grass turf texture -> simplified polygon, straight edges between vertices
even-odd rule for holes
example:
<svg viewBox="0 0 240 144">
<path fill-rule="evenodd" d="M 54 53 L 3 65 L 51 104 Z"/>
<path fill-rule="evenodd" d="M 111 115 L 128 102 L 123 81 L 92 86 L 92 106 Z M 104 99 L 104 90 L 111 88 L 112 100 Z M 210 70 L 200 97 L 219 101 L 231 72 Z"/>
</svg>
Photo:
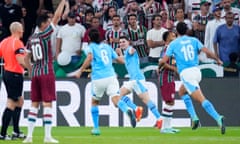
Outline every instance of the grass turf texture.
<svg viewBox="0 0 240 144">
<path fill-rule="evenodd" d="M 60 144 L 158 144 L 156 143 L 163 144 L 240 144 L 240 127 L 228 127 L 225 135 L 220 135 L 220 129 L 216 127 L 201 127 L 194 131 L 189 128 L 180 128 L 181 132 L 176 134 L 161 134 L 158 129 L 151 128 L 147 128 L 139 127 L 135 128 L 117 127 L 100 127 L 101 132 L 101 136 L 94 136 L 90 134 L 91 128 L 89 127 L 54 127 L 52 133 L 55 139 L 59 140 Z M 43 144 L 43 133 L 44 129 L 40 127 L 36 127 L 34 131 L 33 144 Z M 15 144 L 22 143 L 22 140 L 6 141 L 1 141 L 0 139 L 0 144 Z M 24 127 L 22 129 L 25 134 L 27 129 Z M 8 132 L 11 133 L 11 127 Z"/>
</svg>

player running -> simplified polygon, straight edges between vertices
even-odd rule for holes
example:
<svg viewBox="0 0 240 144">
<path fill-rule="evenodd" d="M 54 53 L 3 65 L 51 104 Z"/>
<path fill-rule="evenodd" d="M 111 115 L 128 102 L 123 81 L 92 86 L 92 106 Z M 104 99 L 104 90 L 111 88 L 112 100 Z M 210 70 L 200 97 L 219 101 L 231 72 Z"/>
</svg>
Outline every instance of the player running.
<svg viewBox="0 0 240 144">
<path fill-rule="evenodd" d="M 119 107 L 120 110 L 128 115 L 130 119 L 132 127 L 136 127 L 136 120 L 135 115 L 125 102 L 121 100 L 121 98 L 119 94 L 119 85 L 114 69 L 112 65 L 113 60 L 115 60 L 119 63 L 123 63 L 124 61 L 122 58 L 118 57 L 115 51 L 109 45 L 102 43 L 101 44 L 99 31 L 96 29 L 91 29 L 89 33 L 90 42 L 89 47 L 87 50 L 87 57 L 85 61 L 78 71 L 76 75 L 77 78 L 79 78 L 84 70 L 91 64 L 92 70 L 91 76 L 92 90 L 92 104 L 91 111 L 93 123 L 94 127 L 91 132 L 94 135 L 100 135 L 99 122 L 99 110 L 98 105 L 104 94 L 105 91 L 107 93 L 106 94 L 112 98 L 112 102 L 113 102 L 115 106 Z"/>
<path fill-rule="evenodd" d="M 166 54 L 159 62 L 160 66 L 164 66 L 169 59 L 169 57 L 174 56 L 176 60 L 177 69 L 180 76 L 180 80 L 182 81 L 182 85 L 180 87 L 179 92 L 179 96 L 181 97 L 185 95 L 187 92 L 193 98 L 199 102 L 200 102 L 205 111 L 213 118 L 214 118 L 221 129 L 221 133 L 225 135 L 225 127 L 224 120 L 223 116 L 219 115 L 210 101 L 206 99 L 202 92 L 200 88 L 199 83 L 201 80 L 201 72 L 199 68 L 197 67 L 199 63 L 198 57 L 199 51 L 203 51 L 210 58 L 214 59 L 217 63 L 221 65 L 222 61 L 218 58 L 217 58 L 215 54 L 211 52 L 206 48 L 203 45 L 198 39 L 191 37 L 185 35 L 187 30 L 187 25 L 183 22 L 179 22 L 176 28 L 177 32 L 180 36 L 178 38 L 171 42 L 166 52 Z M 186 102 L 185 103 L 188 111 L 190 115 L 192 115 L 193 105 L 190 104 Z M 191 100 L 190 97 L 189 100 Z"/>
<path fill-rule="evenodd" d="M 175 103 L 174 99 L 176 91 L 175 90 L 175 79 L 177 70 L 175 65 L 175 61 L 174 57 L 170 57 L 166 64 L 158 70 L 159 74 L 159 81 L 162 99 L 163 99 L 162 113 L 163 121 L 162 127 L 160 131 L 162 133 L 168 133 L 173 134 L 177 132 L 180 130 L 172 128 L 171 121 L 172 123 L 173 111 L 174 103 Z M 165 42 L 165 46 L 161 54 L 160 59 L 164 56 L 168 47 L 168 46 L 172 40 L 173 41 L 176 37 L 176 35 L 175 33 L 170 31 L 167 31 L 163 33 L 163 41 Z"/>
<path fill-rule="evenodd" d="M 160 128 L 162 124 L 162 119 L 159 117 L 161 116 L 159 112 L 157 107 L 150 98 L 147 90 L 145 86 L 144 85 L 145 81 L 145 77 L 143 73 L 141 71 L 139 61 L 139 57 L 135 48 L 134 48 L 130 45 L 130 41 L 126 36 L 122 36 L 121 35 L 119 44 L 120 48 L 117 49 L 117 53 L 121 56 L 123 56 L 121 49 L 125 52 L 124 53 L 125 66 L 128 72 L 130 79 L 128 82 L 124 83 L 124 84 L 120 89 L 120 94 L 121 96 L 125 96 L 132 92 L 133 91 L 135 91 L 138 96 L 143 102 L 143 103 L 147 105 L 147 106 L 151 111 L 156 118 L 157 120 L 157 126 Z M 138 121 L 139 121 L 142 115 L 142 110 L 139 110 L 140 107 L 134 106 L 136 104 L 134 104 L 130 101 L 127 102 L 128 106 L 132 105 L 136 111 L 138 113 L 135 113 L 139 116 Z"/>
</svg>

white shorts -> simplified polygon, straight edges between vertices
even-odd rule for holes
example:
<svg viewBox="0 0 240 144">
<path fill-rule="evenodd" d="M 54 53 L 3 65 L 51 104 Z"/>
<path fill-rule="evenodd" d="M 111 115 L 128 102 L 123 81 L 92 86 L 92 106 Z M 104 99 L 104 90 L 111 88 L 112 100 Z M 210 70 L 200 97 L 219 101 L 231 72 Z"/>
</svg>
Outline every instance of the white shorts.
<svg viewBox="0 0 240 144">
<path fill-rule="evenodd" d="M 107 95 L 111 97 L 113 96 L 117 96 L 121 95 L 119 93 L 119 83 L 116 77 L 114 76 L 110 77 L 97 80 L 92 80 L 92 93 L 93 99 L 97 100 L 101 100 L 101 99 L 104 94 L 105 91 Z"/>
<path fill-rule="evenodd" d="M 144 86 L 145 80 L 131 80 L 127 82 L 124 82 L 123 86 L 121 87 L 124 87 L 132 92 L 134 90 L 135 91 L 137 95 L 141 94 L 147 91 L 147 88 Z"/>
<path fill-rule="evenodd" d="M 180 78 L 183 83 L 184 86 L 189 94 L 191 94 L 195 91 L 200 88 L 199 83 L 201 80 L 201 72 L 199 68 L 197 67 L 191 67 L 193 68 L 188 68 L 183 70 L 180 74 Z"/>
</svg>

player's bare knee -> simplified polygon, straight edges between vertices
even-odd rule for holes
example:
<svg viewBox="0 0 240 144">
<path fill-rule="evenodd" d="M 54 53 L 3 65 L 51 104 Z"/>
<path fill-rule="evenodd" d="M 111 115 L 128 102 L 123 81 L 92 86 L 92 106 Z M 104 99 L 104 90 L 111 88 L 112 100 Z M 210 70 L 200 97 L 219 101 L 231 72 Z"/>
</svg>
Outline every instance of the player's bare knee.
<svg viewBox="0 0 240 144">
<path fill-rule="evenodd" d="M 175 103 L 175 101 L 165 101 L 165 104 L 171 106 L 173 106 Z"/>
<path fill-rule="evenodd" d="M 124 96 L 130 93 L 131 93 L 131 91 L 124 87 L 120 88 L 120 96 Z"/>
<path fill-rule="evenodd" d="M 98 105 L 99 105 L 99 101 L 94 99 L 92 99 L 92 104 L 93 106 Z"/>
<path fill-rule="evenodd" d="M 40 103 L 38 102 L 32 102 L 31 107 L 38 108 Z"/>
<path fill-rule="evenodd" d="M 181 85 L 178 92 L 178 95 L 181 97 L 187 93 L 186 89 L 185 89 L 184 85 Z"/>
<path fill-rule="evenodd" d="M 52 102 L 43 102 L 43 107 L 52 107 Z"/>
<path fill-rule="evenodd" d="M 146 104 L 149 102 L 150 98 L 148 94 L 149 93 L 143 93 L 138 95 L 141 100 Z"/>
</svg>

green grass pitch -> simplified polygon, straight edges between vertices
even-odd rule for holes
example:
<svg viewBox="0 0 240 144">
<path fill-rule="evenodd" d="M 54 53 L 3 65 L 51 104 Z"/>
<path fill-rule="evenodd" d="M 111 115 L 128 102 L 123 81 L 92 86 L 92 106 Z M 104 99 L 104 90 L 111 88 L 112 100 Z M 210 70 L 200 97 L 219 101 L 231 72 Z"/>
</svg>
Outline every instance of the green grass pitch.
<svg viewBox="0 0 240 144">
<path fill-rule="evenodd" d="M 137 127 L 138 128 L 122 127 L 101 127 L 101 136 L 93 136 L 90 134 L 91 128 L 89 127 L 54 127 L 52 131 L 53 137 L 59 140 L 60 144 L 240 144 L 240 127 L 227 127 L 226 135 L 221 135 L 219 128 L 215 127 L 201 127 L 194 131 L 189 128 L 180 128 L 181 132 L 176 134 L 161 134 L 158 129 L 153 128 Z M 34 131 L 33 144 L 43 144 L 43 133 L 44 129 L 41 127 L 36 127 Z M 15 144 L 22 143 L 22 140 L 16 140 L 12 141 L 0 141 L 0 144 Z M 27 128 L 25 127 L 21 129 L 26 133 Z M 12 131 L 10 127 L 9 132 Z"/>
</svg>

